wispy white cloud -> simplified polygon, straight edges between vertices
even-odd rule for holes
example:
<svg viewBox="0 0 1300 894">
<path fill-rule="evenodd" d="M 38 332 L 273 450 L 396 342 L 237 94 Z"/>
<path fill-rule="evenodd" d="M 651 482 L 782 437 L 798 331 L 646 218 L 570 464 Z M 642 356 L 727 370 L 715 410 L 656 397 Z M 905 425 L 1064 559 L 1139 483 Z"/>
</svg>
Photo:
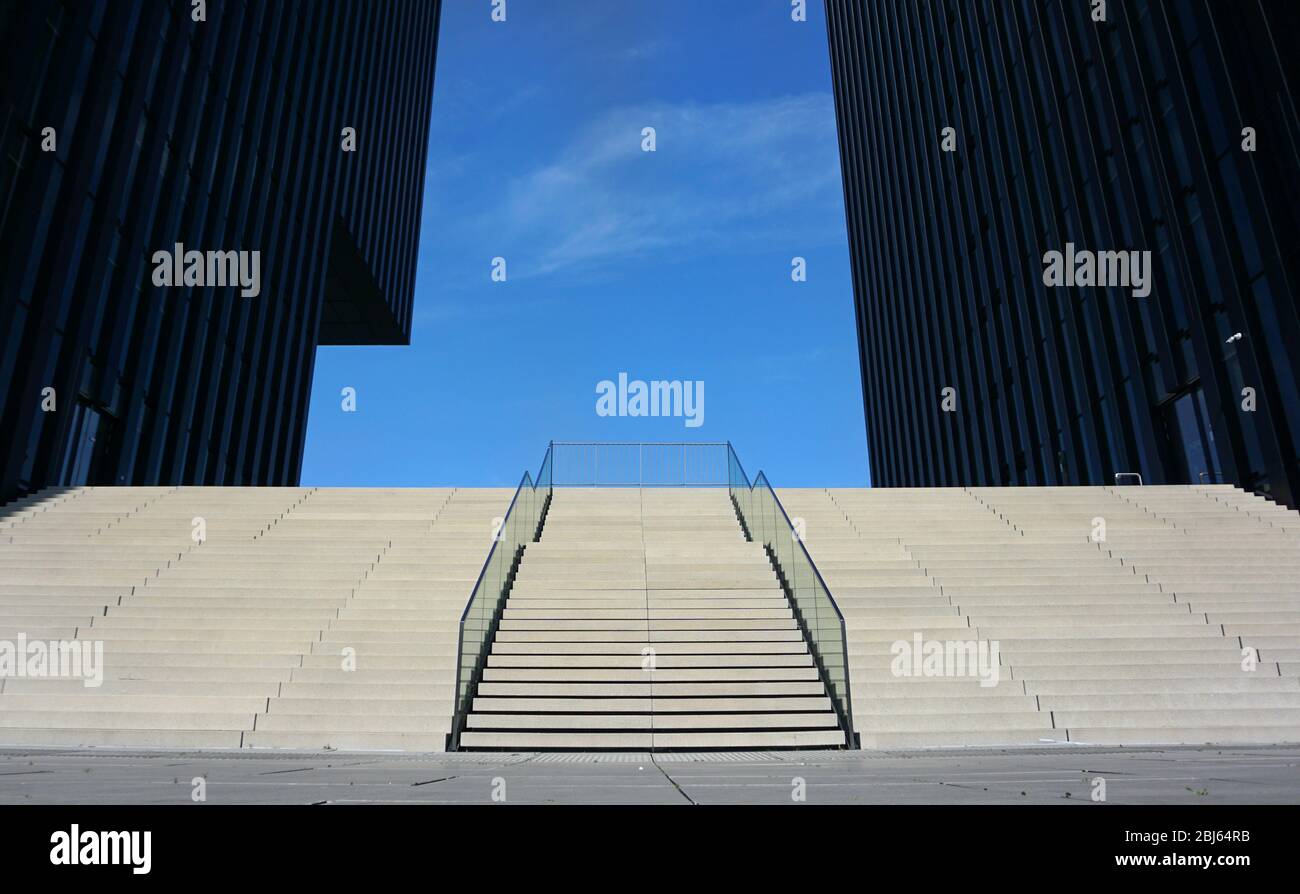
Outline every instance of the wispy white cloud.
<svg viewBox="0 0 1300 894">
<path fill-rule="evenodd" d="M 560 271 L 597 273 L 614 263 L 666 253 L 673 259 L 716 253 L 789 249 L 792 254 L 840 236 L 842 201 L 832 96 L 824 92 L 745 103 L 648 105 L 610 110 L 580 129 L 550 157 L 529 170 L 504 179 L 479 212 L 462 222 L 467 238 L 481 237 L 510 256 L 511 279 L 546 275 Z M 656 127 L 658 152 L 641 151 L 641 131 L 644 126 Z"/>
<path fill-rule="evenodd" d="M 615 60 L 622 63 L 635 62 L 643 62 L 661 56 L 675 45 L 664 39 L 651 39 L 616 48 L 610 51 L 609 55 Z"/>
</svg>

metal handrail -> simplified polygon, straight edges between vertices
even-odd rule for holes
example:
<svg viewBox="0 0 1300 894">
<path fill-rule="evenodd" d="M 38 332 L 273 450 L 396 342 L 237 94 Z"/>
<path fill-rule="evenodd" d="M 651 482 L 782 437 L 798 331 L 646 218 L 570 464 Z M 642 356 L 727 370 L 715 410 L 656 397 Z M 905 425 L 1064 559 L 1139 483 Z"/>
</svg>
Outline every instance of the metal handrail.
<svg viewBox="0 0 1300 894">
<path fill-rule="evenodd" d="M 527 542 L 536 542 L 539 538 L 553 489 L 551 482 L 553 445 L 549 443 L 535 480 L 525 471 L 515 492 L 459 619 L 456 663 L 455 708 L 447 746 L 448 751 L 457 750 L 483 671 L 502 613 L 514 572 Z M 483 632 L 466 679 L 468 661 L 465 650 L 466 623 L 478 598 L 490 598 L 482 589 L 499 547 L 504 543 L 520 498 L 524 493 L 532 498 L 527 511 L 535 517 L 523 520 L 529 525 L 526 542 L 513 544 L 514 555 L 510 559 L 511 569 L 504 575 L 500 590 L 496 594 L 491 618 Z M 538 491 L 545 492 L 541 503 L 537 502 Z"/>
<path fill-rule="evenodd" d="M 798 548 L 830 605 L 838 622 L 841 654 L 844 658 L 844 686 L 842 698 L 836 697 L 829 669 L 826 665 L 818 638 L 807 624 L 792 585 L 792 569 L 782 569 L 778 552 L 770 541 L 764 544 L 785 584 L 797 618 L 809 643 L 813 656 L 850 745 L 856 741 L 856 735 L 852 717 L 852 702 L 846 627 L 844 615 L 802 540 L 798 535 L 784 507 L 763 471 L 759 472 L 752 484 L 732 445 L 727 442 L 729 462 L 733 461 L 745 488 L 751 493 L 762 485 L 778 510 L 792 541 L 798 544 Z M 744 512 L 735 496 L 735 482 L 728 484 L 734 504 L 745 525 L 746 533 L 750 540 L 755 540 L 751 521 L 744 517 Z"/>
<path fill-rule="evenodd" d="M 1132 477 L 1137 479 L 1138 486 L 1143 486 L 1143 480 L 1140 473 L 1132 472 L 1123 472 L 1114 474 L 1115 486 L 1120 486 L 1120 479 L 1125 478 Z"/>
</svg>

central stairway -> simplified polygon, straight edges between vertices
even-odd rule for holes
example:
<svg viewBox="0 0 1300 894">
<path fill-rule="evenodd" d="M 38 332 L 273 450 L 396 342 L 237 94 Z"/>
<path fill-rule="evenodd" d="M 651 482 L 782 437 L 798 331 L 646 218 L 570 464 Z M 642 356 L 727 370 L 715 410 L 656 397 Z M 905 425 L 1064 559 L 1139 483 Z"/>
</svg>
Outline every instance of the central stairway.
<svg viewBox="0 0 1300 894">
<path fill-rule="evenodd" d="M 463 749 L 633 749 L 637 750 L 843 747 L 845 737 L 803 635 L 762 545 L 745 540 L 726 489 L 564 489 L 556 490 L 540 541 L 527 544 L 460 741 Z"/>
</svg>

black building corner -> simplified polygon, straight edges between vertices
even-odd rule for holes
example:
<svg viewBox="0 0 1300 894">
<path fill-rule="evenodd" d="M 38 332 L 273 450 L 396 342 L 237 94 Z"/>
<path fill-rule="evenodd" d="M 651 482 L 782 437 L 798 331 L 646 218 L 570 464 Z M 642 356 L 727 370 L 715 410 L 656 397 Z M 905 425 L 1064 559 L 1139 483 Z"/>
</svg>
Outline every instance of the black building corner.
<svg viewBox="0 0 1300 894">
<path fill-rule="evenodd" d="M 103 484 L 293 485 L 298 482 L 317 344 L 408 344 L 440 9 L 439 0 L 206 0 L 2 0 L 0 15 L 0 501 L 50 485 Z M 158 286 L 155 252 L 176 247 L 218 255 L 201 284 Z M 232 282 L 236 252 L 260 253 L 258 292 Z M 344 150 L 349 127 L 355 135 L 355 151 Z"/>
<path fill-rule="evenodd" d="M 828 31 L 837 109 L 873 483 L 885 486 L 1111 484 L 1116 473 L 1138 472 L 1146 483 L 1230 482 L 1295 507 L 1300 496 L 1300 320 L 1296 311 L 1300 266 L 1300 119 L 1297 115 L 1300 5 L 1293 0 L 1109 0 L 1101 22 L 1093 0 L 827 0 Z M 1129 287 L 1045 286 L 1045 253 L 1066 249 L 1151 252 L 1150 294 L 1141 298 Z"/>
</svg>

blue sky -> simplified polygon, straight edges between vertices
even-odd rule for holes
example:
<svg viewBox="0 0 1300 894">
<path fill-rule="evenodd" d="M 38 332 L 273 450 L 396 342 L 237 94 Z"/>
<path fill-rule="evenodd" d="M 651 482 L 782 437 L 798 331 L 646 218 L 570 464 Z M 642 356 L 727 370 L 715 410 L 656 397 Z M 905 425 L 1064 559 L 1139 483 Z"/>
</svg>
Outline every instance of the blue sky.
<svg viewBox="0 0 1300 894">
<path fill-rule="evenodd" d="M 407 347 L 325 347 L 317 355 L 302 483 L 323 486 L 514 485 L 525 468 L 534 470 L 548 440 L 732 440 L 751 475 L 762 468 L 776 486 L 867 484 L 868 471 L 849 264 L 825 25 L 819 0 L 808 2 L 808 22 L 792 22 L 788 0 L 625 0 L 508 0 L 506 23 L 491 22 L 489 0 L 445 0 L 438 56 L 411 346 Z M 704 425 L 687 429 L 681 417 L 598 417 L 596 385 L 621 373 L 637 378 L 705 382 Z M 807 282 L 791 281 L 791 258 L 806 258 Z M 642 152 L 642 128 L 656 128 L 657 152 Z M 492 258 L 505 257 L 507 282 L 492 282 Z M 356 412 L 342 412 L 340 391 L 356 388 Z"/>
</svg>

